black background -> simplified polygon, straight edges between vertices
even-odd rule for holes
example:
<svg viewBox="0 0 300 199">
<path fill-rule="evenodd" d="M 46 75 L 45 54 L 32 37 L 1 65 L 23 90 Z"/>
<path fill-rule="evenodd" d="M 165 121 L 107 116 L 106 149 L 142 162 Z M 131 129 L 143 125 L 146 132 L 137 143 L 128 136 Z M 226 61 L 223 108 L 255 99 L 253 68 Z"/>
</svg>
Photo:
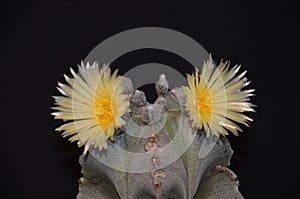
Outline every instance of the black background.
<svg viewBox="0 0 300 199">
<path fill-rule="evenodd" d="M 173 2 L 135 1 L 131 0 L 115 1 L 56 1 L 1 1 L 0 6 L 1 39 L 0 44 L 1 70 L 1 131 L 0 198 L 74 198 L 77 192 L 77 180 L 81 175 L 77 159 L 82 150 L 61 137 L 54 130 L 60 123 L 51 117 L 49 108 L 53 103 L 51 96 L 58 93 L 55 89 L 57 81 L 63 81 L 62 73 L 69 73 L 69 66 L 74 67 L 100 42 L 115 34 L 128 29 L 147 26 L 156 26 L 174 29 L 191 37 L 200 43 L 217 60 L 230 59 L 232 64 L 242 64 L 244 70 L 248 70 L 247 76 L 252 80 L 250 87 L 256 88 L 256 96 L 251 99 L 258 105 L 256 114 L 251 115 L 255 121 L 237 138 L 229 136 L 235 153 L 230 167 L 238 174 L 241 184 L 240 189 L 246 198 L 300 198 L 298 165 L 299 161 L 299 100 L 296 96 L 298 91 L 299 45 L 299 14 L 300 8 L 299 1 L 217 1 Z M 191 72 L 191 66 L 175 56 L 162 51 L 145 50 L 131 53 L 123 56 L 111 65 L 116 66 L 132 66 L 150 62 L 156 62 L 171 65 L 175 68 L 184 67 L 186 72 Z"/>
</svg>

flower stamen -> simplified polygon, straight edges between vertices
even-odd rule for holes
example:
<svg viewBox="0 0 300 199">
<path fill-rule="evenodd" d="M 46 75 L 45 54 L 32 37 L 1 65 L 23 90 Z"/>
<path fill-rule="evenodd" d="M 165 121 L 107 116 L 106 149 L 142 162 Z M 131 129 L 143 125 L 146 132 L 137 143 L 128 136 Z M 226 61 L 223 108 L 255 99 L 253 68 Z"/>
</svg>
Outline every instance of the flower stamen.
<svg viewBox="0 0 300 199">
<path fill-rule="evenodd" d="M 95 112 L 98 123 L 103 130 L 107 129 L 108 127 L 114 119 L 112 111 L 112 105 L 110 100 L 106 99 L 95 100 L 95 105 L 94 112 Z"/>
<path fill-rule="evenodd" d="M 198 110 L 202 118 L 205 122 L 209 122 L 211 118 L 212 110 L 212 102 L 211 97 L 208 92 L 204 92 L 208 94 L 204 95 L 199 95 L 197 96 Z"/>
</svg>

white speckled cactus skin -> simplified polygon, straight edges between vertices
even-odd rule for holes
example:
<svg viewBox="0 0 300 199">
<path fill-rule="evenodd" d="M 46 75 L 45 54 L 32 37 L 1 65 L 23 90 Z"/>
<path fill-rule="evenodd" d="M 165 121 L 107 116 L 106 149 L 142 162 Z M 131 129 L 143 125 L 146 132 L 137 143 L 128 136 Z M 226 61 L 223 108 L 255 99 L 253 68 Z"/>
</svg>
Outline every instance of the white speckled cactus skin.
<svg viewBox="0 0 300 199">
<path fill-rule="evenodd" d="M 209 153 L 202 159 L 199 158 L 199 150 L 205 138 L 205 134 L 198 131 L 194 140 L 182 156 L 171 164 L 161 169 L 156 169 L 159 164 L 159 157 L 149 159 L 149 164 L 153 165 L 153 170 L 143 173 L 134 173 L 118 171 L 107 166 L 93 156 L 91 151 L 86 156 L 82 155 L 79 161 L 82 167 L 82 172 L 83 176 L 79 181 L 79 192 L 76 199 L 89 199 L 93 198 L 110 199 L 189 199 L 225 198 L 228 199 L 243 198 L 238 189 L 238 180 L 236 175 L 227 168 L 233 153 L 227 138 L 220 138 Z M 161 112 L 165 111 L 165 120 L 163 128 L 153 136 L 145 138 L 139 138 L 131 136 L 122 131 L 116 134 L 115 139 L 113 144 L 125 150 L 135 153 L 147 152 L 150 150 L 155 150 L 172 140 L 177 131 L 179 118 L 182 111 L 182 99 L 178 88 L 168 91 L 163 75 L 156 87 L 159 96 L 155 103 L 155 111 Z M 132 98 L 130 107 L 132 111 L 129 117 L 132 117 L 135 122 L 139 124 L 149 123 L 158 118 L 145 111 L 149 105 L 142 91 L 135 91 Z M 138 115 L 142 117 L 133 117 Z M 110 144 L 107 150 L 110 150 Z"/>
</svg>

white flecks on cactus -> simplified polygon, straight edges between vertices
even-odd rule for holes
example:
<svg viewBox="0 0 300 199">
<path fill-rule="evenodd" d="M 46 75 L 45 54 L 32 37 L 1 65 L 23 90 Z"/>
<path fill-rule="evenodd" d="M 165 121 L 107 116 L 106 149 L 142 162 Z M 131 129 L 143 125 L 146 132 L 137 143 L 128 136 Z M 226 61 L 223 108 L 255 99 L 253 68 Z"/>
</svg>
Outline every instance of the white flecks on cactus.
<svg viewBox="0 0 300 199">
<path fill-rule="evenodd" d="M 158 122 L 161 119 L 161 115 L 164 109 L 162 105 L 158 104 L 150 104 L 144 107 L 143 106 L 142 113 L 142 119 L 145 123 L 150 124 L 154 124 Z"/>
<path fill-rule="evenodd" d="M 220 138 L 214 135 L 207 137 L 206 135 L 205 137 L 202 144 L 200 149 L 199 152 L 199 157 L 200 159 L 205 158 L 214 147 L 219 139 Z"/>
<path fill-rule="evenodd" d="M 158 104 L 162 106 L 165 110 L 169 109 L 169 105 L 166 99 L 162 97 L 160 97 L 156 102 L 156 104 Z"/>
<path fill-rule="evenodd" d="M 141 132 L 139 133 L 138 137 L 142 138 L 146 138 L 150 136 L 152 136 L 158 133 L 160 132 L 158 131 L 160 131 L 165 127 L 159 122 L 157 122 L 153 124 L 149 124 L 142 128 Z"/>
<path fill-rule="evenodd" d="M 120 76 L 121 80 L 121 81 L 124 86 L 124 94 L 132 95 L 134 91 L 133 88 L 133 84 L 130 78 L 122 76 L 121 78 Z"/>
<path fill-rule="evenodd" d="M 167 80 L 166 81 L 166 76 L 163 74 L 161 74 L 158 81 L 157 81 L 155 85 L 156 91 L 158 95 L 163 95 L 167 93 L 168 92 L 169 84 Z"/>
<path fill-rule="evenodd" d="M 184 92 L 182 87 L 176 87 L 171 90 L 171 91 L 175 96 L 180 106 L 184 109 L 185 99 L 186 96 Z"/>
<path fill-rule="evenodd" d="M 135 90 L 137 91 L 134 91 L 133 95 L 131 96 L 130 101 L 137 106 L 144 106 L 146 103 L 146 97 L 144 92 L 139 90 Z"/>
</svg>

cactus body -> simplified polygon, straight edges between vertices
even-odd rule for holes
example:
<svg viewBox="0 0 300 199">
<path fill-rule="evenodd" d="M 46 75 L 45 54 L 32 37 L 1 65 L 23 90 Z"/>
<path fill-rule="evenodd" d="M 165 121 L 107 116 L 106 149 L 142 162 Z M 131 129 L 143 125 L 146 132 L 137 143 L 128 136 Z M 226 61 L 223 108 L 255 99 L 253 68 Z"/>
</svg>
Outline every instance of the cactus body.
<svg viewBox="0 0 300 199">
<path fill-rule="evenodd" d="M 76 199 L 96 198 L 115 199 L 134 199 L 147 198 L 152 199 L 156 198 L 161 199 L 170 198 L 177 199 L 195 199 L 218 198 L 243 198 L 237 189 L 238 185 L 238 181 L 236 175 L 227 168 L 230 162 L 233 152 L 227 139 L 225 138 L 219 139 L 208 154 L 203 158 L 199 158 L 199 151 L 206 138 L 205 134 L 196 130 L 193 141 L 180 157 L 166 167 L 159 168 L 160 156 L 154 153 L 149 156 L 149 161 L 145 163 L 141 163 L 141 166 L 145 164 L 149 166 L 148 172 L 139 173 L 120 171 L 112 168 L 104 164 L 97 158 L 101 152 L 90 150 L 90 153 L 81 156 L 79 161 L 82 167 L 82 172 L 83 176 L 79 181 L 79 192 Z M 155 104 L 159 104 L 163 101 L 165 109 L 160 118 L 160 123 L 164 126 L 151 137 L 136 137 L 122 131 L 117 134 L 113 143 L 109 143 L 107 151 L 116 146 L 124 150 L 134 153 L 145 153 L 153 147 L 154 143 L 160 148 L 172 141 L 178 132 L 181 120 L 186 116 L 180 105 L 180 99 L 176 94 L 178 87 L 171 91 L 160 96 L 157 100 Z M 148 103 L 137 104 L 131 103 L 131 111 L 132 124 L 129 122 L 131 132 L 140 133 L 143 126 L 147 125 L 142 116 L 143 110 Z M 180 139 L 174 141 L 176 147 L 174 150 L 182 151 L 184 147 Z M 115 157 L 115 159 L 123 159 L 130 168 L 131 161 L 124 159 L 127 157 Z M 135 160 L 131 164 L 139 164 Z M 120 164 L 119 160 L 114 164 Z"/>
</svg>

